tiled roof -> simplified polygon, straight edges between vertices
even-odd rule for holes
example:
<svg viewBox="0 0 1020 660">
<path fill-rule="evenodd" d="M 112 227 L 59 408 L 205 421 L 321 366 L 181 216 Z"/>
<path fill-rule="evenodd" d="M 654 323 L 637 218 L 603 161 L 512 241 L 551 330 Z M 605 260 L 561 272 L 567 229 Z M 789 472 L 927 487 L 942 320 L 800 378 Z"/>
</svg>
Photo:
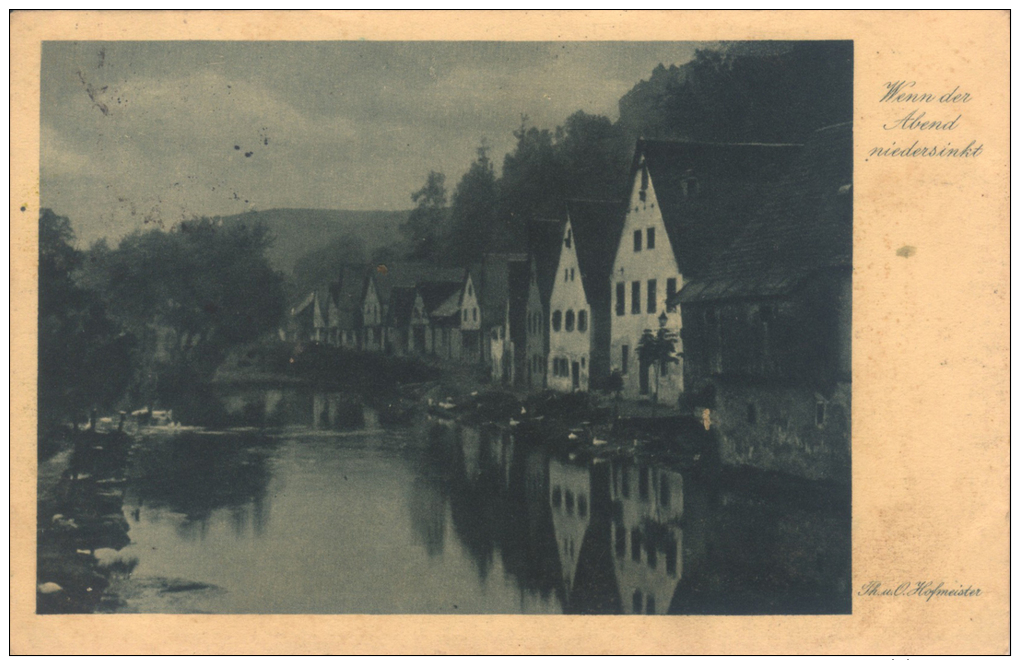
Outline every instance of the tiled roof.
<svg viewBox="0 0 1020 660">
<path fill-rule="evenodd" d="M 686 285 L 679 294 L 679 302 L 701 301 L 724 298 L 781 294 L 798 285 L 805 275 L 823 268 L 852 265 L 852 127 L 848 123 L 817 130 L 782 178 L 754 208 L 755 213 L 750 223 L 731 245 L 707 266 L 698 278 Z"/>
<path fill-rule="evenodd" d="M 457 312 L 459 308 L 459 295 L 462 285 L 461 281 L 451 282 L 444 282 L 426 281 L 418 284 L 417 288 L 422 297 L 427 313 L 438 316 L 447 316 Z"/>
<path fill-rule="evenodd" d="M 566 207 L 573 233 L 573 239 L 582 281 L 589 303 L 595 305 L 607 303 L 610 294 L 609 279 L 621 234 L 626 212 L 626 202 L 616 201 L 567 200 Z"/>
<path fill-rule="evenodd" d="M 679 268 L 685 279 L 697 278 L 707 266 L 745 227 L 754 209 L 800 150 L 801 145 L 744 143 L 738 144 L 639 140 L 632 172 L 636 175 L 646 166 Z"/>
<path fill-rule="evenodd" d="M 534 261 L 536 270 L 536 278 L 543 303 L 547 302 L 550 298 L 557 270 L 563 231 L 564 219 L 536 219 L 528 223 L 528 243 L 529 253 Z"/>
<path fill-rule="evenodd" d="M 428 263 L 405 261 L 394 261 L 381 266 L 371 268 L 370 273 L 375 283 L 377 294 L 384 305 L 389 303 L 392 288 L 414 286 L 423 282 L 453 282 L 462 283 L 466 271 L 462 268 L 436 266 Z"/>
<path fill-rule="evenodd" d="M 510 263 L 517 261 L 527 261 L 527 253 L 490 253 L 484 255 L 482 263 L 471 269 L 472 275 L 478 294 L 479 305 L 483 324 L 487 327 L 502 324 L 506 319 L 506 308 L 510 293 Z"/>
<path fill-rule="evenodd" d="M 402 327 L 407 325 L 410 321 L 417 293 L 417 289 L 413 286 L 409 287 L 398 286 L 400 287 L 392 287 L 390 294 L 390 300 L 387 309 L 387 325 L 393 327 Z"/>
</svg>

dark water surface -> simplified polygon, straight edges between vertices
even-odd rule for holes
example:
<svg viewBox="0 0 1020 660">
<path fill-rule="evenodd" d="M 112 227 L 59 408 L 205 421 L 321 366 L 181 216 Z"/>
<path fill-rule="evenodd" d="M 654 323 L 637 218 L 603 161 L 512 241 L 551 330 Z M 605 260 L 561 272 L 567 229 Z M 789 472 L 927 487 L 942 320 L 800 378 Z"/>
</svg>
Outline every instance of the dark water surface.
<svg viewBox="0 0 1020 660">
<path fill-rule="evenodd" d="M 363 430 L 337 430 L 330 395 L 271 395 L 289 401 L 293 425 L 264 430 L 147 432 L 135 438 L 125 502 L 131 542 L 119 555 L 136 564 L 131 575 L 112 586 L 126 612 L 311 613 L 831 613 L 849 611 L 850 528 L 848 503 L 712 474 L 689 473 L 652 460 L 629 457 L 585 462 L 550 454 L 543 443 L 492 427 L 473 428 L 435 419 L 409 429 L 380 429 L 369 410 Z"/>
</svg>

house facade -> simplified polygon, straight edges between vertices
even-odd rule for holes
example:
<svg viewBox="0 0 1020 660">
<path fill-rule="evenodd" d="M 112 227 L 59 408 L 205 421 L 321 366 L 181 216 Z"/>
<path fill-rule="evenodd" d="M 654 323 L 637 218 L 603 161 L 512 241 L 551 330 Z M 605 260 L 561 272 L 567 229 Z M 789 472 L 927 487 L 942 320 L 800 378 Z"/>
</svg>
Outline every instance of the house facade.
<svg viewBox="0 0 1020 660">
<path fill-rule="evenodd" d="M 527 301 L 526 306 L 526 367 L 528 383 L 531 389 L 543 389 L 547 387 L 548 371 L 548 357 L 550 349 L 549 318 L 551 292 L 555 282 L 563 231 L 564 219 L 534 219 L 528 225 L 528 252 L 529 260 Z"/>
<path fill-rule="evenodd" d="M 374 277 L 368 276 L 365 280 L 365 289 L 362 300 L 361 312 L 362 316 L 362 349 L 366 351 L 380 352 L 385 349 L 384 322 L 384 315 L 383 302 L 378 293 Z"/>
<path fill-rule="evenodd" d="M 483 355 L 481 326 L 482 328 L 481 312 L 477 291 L 474 280 L 470 272 L 466 272 L 459 304 L 459 312 L 460 320 L 459 324 L 460 346 L 459 354 L 461 361 L 477 363 L 481 361 Z"/>
<path fill-rule="evenodd" d="M 565 391 L 587 390 L 589 383 L 589 362 L 591 346 L 590 321 L 591 312 L 580 276 L 580 267 L 577 260 L 572 224 L 569 217 L 563 228 L 562 244 L 556 277 L 550 300 L 551 312 L 549 334 L 550 338 L 549 363 L 547 383 L 550 389 Z"/>
<path fill-rule="evenodd" d="M 613 202 L 571 201 L 567 201 L 567 219 L 563 228 L 559 258 L 550 299 L 549 346 L 547 381 L 549 388 L 561 391 L 586 391 L 591 387 L 593 378 L 603 378 L 608 375 L 610 334 L 608 281 L 610 264 L 623 217 L 623 206 Z"/>
<path fill-rule="evenodd" d="M 684 388 L 683 318 L 676 304 L 666 305 L 691 277 L 695 276 L 736 237 L 761 199 L 799 149 L 799 145 L 713 144 L 640 140 L 633 163 L 631 191 L 609 281 L 612 288 L 611 343 L 611 369 L 622 377 L 624 398 L 654 398 L 663 403 L 675 403 Z M 673 340 L 675 362 L 643 360 L 639 348 L 646 333 L 658 334 L 661 327 Z"/>
</svg>

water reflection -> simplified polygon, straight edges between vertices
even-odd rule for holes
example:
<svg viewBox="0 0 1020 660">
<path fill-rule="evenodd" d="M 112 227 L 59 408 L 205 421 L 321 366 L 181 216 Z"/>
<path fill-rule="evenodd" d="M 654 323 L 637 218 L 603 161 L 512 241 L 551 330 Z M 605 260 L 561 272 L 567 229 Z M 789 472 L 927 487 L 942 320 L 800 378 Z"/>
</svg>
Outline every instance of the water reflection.
<svg viewBox="0 0 1020 660">
<path fill-rule="evenodd" d="M 661 614 L 666 612 L 682 573 L 682 554 L 683 478 L 679 472 L 663 467 L 645 464 L 627 464 L 620 462 L 612 466 L 611 492 L 612 502 L 612 549 L 616 579 L 620 589 L 623 612 L 630 614 Z"/>
<path fill-rule="evenodd" d="M 138 438 L 135 444 L 125 504 L 139 563 L 135 576 L 198 581 L 220 587 L 213 595 L 190 594 L 187 609 L 221 612 L 592 613 L 626 614 L 835 612 L 848 610 L 849 512 L 712 478 L 632 455 L 590 460 L 550 454 L 546 441 L 492 425 L 470 426 L 435 419 L 407 431 L 373 428 L 342 432 L 344 399 L 329 395 L 273 393 L 260 400 L 251 397 L 240 409 L 261 410 L 284 425 L 267 431 Z M 159 599 L 141 600 L 138 611 L 177 611 Z"/>
<path fill-rule="evenodd" d="M 252 434 L 215 435 L 191 432 L 164 437 L 147 436 L 133 448 L 128 475 L 131 487 L 125 499 L 129 520 L 140 521 L 142 508 L 160 515 L 166 513 L 182 515 L 175 517 L 177 530 L 185 538 L 204 538 L 209 517 L 217 510 L 227 510 L 236 536 L 240 538 L 248 533 L 261 534 L 265 529 L 270 507 L 265 499 L 270 477 L 267 459 L 276 444 L 273 439 Z"/>
</svg>

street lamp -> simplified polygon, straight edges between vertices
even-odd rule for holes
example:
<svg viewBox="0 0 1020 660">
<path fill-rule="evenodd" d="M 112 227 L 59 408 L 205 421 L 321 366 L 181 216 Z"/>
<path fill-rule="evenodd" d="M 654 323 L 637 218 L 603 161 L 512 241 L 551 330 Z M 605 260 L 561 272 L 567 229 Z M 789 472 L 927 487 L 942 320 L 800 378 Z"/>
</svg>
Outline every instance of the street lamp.
<svg viewBox="0 0 1020 660">
<path fill-rule="evenodd" d="M 665 312 L 663 310 L 658 317 L 659 328 L 665 328 L 668 318 Z"/>
</svg>

